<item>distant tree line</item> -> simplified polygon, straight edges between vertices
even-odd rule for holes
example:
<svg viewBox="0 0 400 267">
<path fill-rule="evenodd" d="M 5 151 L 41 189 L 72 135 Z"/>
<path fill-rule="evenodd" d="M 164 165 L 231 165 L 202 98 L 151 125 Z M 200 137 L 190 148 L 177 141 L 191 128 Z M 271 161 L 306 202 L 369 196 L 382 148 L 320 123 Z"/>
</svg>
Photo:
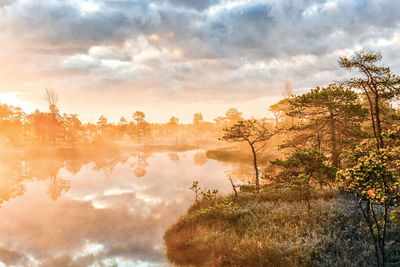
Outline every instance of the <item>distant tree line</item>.
<svg viewBox="0 0 400 267">
<path fill-rule="evenodd" d="M 45 89 L 45 98 L 49 105 L 48 111 L 42 111 L 36 110 L 31 113 L 26 113 L 20 108 L 4 104 L 0 104 L 0 143 L 4 143 L 12 145 L 20 145 L 36 143 L 54 145 L 64 145 L 85 144 L 97 142 L 150 143 L 187 143 L 200 142 L 210 140 L 216 140 L 220 133 L 222 128 L 233 124 L 242 118 L 242 113 L 234 108 L 229 109 L 224 116 L 220 116 L 212 122 L 205 121 L 201 113 L 194 113 L 192 123 L 180 123 L 178 118 L 172 115 L 168 123 L 151 123 L 146 120 L 146 114 L 141 111 L 134 111 L 130 117 L 121 117 L 118 123 L 110 122 L 106 116 L 100 115 L 96 122 L 89 122 L 85 123 L 80 120 L 78 114 L 73 114 L 61 113 L 58 107 L 58 98 L 55 90 Z"/>
</svg>

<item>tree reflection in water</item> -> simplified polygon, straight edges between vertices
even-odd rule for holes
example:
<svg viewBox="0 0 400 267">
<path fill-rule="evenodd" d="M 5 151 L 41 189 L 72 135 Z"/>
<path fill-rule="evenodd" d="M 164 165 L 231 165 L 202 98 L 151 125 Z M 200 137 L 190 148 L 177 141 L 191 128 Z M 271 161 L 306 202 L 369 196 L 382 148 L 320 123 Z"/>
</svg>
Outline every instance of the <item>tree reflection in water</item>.
<svg viewBox="0 0 400 267">
<path fill-rule="evenodd" d="M 57 200 L 63 191 L 67 192 L 70 188 L 71 181 L 54 176 L 50 179 L 50 183 L 47 189 L 47 193 L 52 200 Z"/>
<path fill-rule="evenodd" d="M 133 168 L 133 172 L 136 177 L 141 178 L 139 177 L 144 177 L 146 174 L 146 168 L 149 164 L 148 165 L 147 159 L 150 157 L 151 153 L 145 152 L 137 152 L 133 155 L 137 158 L 136 162 L 132 163 L 131 166 Z"/>
<path fill-rule="evenodd" d="M 207 159 L 206 155 L 204 151 L 200 150 L 200 151 L 195 153 L 193 156 L 194 161 L 195 165 L 200 166 L 202 166 L 207 163 Z"/>
<path fill-rule="evenodd" d="M 195 178 L 200 180 L 201 184 L 208 188 L 215 187 L 226 193 L 232 189 L 223 174 L 231 167 L 213 160 L 207 161 L 203 152 L 194 151 L 174 153 L 173 158 L 179 158 L 179 164 L 173 162 L 167 152 L 151 154 L 147 152 L 127 151 L 118 153 L 101 152 L 85 153 L 62 153 L 62 155 L 30 155 L 26 153 L 22 155 L 2 158 L 0 164 L 0 230 L 3 234 L 0 238 L 0 260 L 7 265 L 25 266 L 29 265 L 56 266 L 87 266 L 92 264 L 103 265 L 131 265 L 143 263 L 166 265 L 163 237 L 164 232 L 173 221 L 182 214 L 192 202 L 193 196 L 187 189 Z M 133 177 L 144 177 L 141 179 L 130 179 Z"/>
</svg>

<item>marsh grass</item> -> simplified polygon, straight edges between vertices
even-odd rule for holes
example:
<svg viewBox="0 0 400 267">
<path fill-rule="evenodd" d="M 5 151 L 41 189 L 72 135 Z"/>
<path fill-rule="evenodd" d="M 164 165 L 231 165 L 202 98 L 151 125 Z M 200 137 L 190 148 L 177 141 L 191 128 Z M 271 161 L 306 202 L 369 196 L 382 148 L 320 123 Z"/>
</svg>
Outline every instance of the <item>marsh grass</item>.
<svg viewBox="0 0 400 267">
<path fill-rule="evenodd" d="M 245 150 L 241 150 L 237 148 L 229 147 L 226 147 L 222 148 L 214 149 L 206 151 L 206 158 L 211 159 L 223 162 L 236 163 L 243 163 L 252 164 L 252 156 L 249 152 Z M 274 157 L 268 153 L 264 153 L 259 156 L 258 160 L 261 162 L 267 162 L 273 159 Z"/>
<path fill-rule="evenodd" d="M 256 194 L 242 193 L 236 198 L 232 195 L 220 198 L 213 204 L 209 201 L 201 201 L 192 205 L 186 214 L 167 230 L 164 237 L 167 249 L 168 259 L 174 264 L 181 266 L 376 266 L 372 243 L 370 242 L 368 230 L 354 201 L 346 195 L 338 194 L 334 190 L 314 192 L 311 202 L 311 210 L 300 197 L 289 190 L 281 189 Z M 400 226 L 392 225 L 389 229 L 388 255 L 392 266 L 396 266 L 400 258 Z"/>
</svg>

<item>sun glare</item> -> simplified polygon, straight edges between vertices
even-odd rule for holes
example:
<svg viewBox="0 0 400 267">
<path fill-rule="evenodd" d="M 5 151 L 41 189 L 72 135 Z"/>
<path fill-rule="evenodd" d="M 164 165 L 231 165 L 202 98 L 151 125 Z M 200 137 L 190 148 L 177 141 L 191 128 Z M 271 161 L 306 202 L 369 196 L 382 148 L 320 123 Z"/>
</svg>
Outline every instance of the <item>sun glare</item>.
<svg viewBox="0 0 400 267">
<path fill-rule="evenodd" d="M 22 108 L 25 112 L 31 112 L 34 110 L 35 110 L 36 105 L 29 101 L 23 100 L 18 97 L 21 93 L 17 92 L 7 92 L 3 93 L 0 93 L 0 104 L 5 104 L 13 106 Z"/>
</svg>

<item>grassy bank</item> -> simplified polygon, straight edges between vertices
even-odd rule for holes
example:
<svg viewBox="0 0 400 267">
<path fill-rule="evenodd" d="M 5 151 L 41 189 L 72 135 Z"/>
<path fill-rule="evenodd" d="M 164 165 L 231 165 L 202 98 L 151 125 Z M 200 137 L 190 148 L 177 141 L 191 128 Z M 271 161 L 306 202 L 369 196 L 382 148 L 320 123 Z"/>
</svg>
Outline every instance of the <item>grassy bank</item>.
<svg viewBox="0 0 400 267">
<path fill-rule="evenodd" d="M 193 204 L 186 214 L 167 230 L 164 237 L 167 249 L 168 260 L 177 265 L 188 266 L 376 266 L 373 247 L 369 239 L 369 233 L 361 215 L 352 199 L 343 195 L 339 195 L 332 191 L 313 193 L 310 210 L 306 202 L 301 201 L 299 196 L 288 190 L 264 192 L 258 194 L 239 194 L 238 199 L 231 195 L 218 199 L 215 203 L 206 200 Z M 400 227 L 392 225 L 389 229 L 388 256 L 392 261 L 392 266 L 396 266 L 395 259 L 400 259 Z"/>
<path fill-rule="evenodd" d="M 209 150 L 206 153 L 206 158 L 211 159 L 223 162 L 236 163 L 244 163 L 253 164 L 253 157 L 251 153 L 249 151 L 245 150 L 241 150 L 236 147 L 222 147 L 224 148 L 220 148 Z M 258 157 L 258 162 L 267 162 L 273 159 L 275 157 L 267 153 L 261 153 Z"/>
</svg>

